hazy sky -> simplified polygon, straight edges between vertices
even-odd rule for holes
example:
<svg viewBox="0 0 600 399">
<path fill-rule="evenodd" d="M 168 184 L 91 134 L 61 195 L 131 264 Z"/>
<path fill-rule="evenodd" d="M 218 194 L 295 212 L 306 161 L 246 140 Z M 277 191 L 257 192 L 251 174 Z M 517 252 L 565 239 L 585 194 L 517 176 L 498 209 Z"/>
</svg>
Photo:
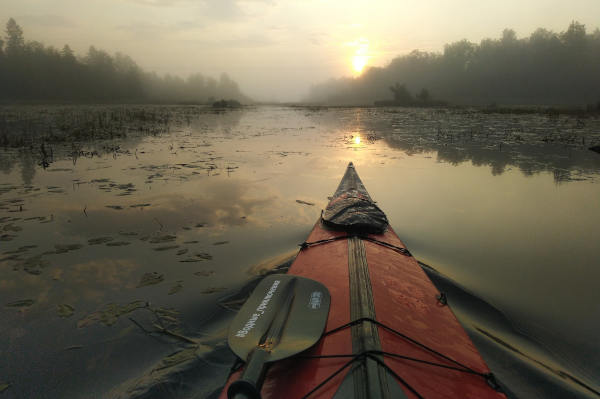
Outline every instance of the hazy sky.
<svg viewBox="0 0 600 399">
<path fill-rule="evenodd" d="M 5 24 L 9 17 L 14 17 L 24 30 L 26 39 L 60 47 L 68 43 L 79 54 L 83 54 L 91 44 L 113 53 L 117 51 L 130 55 L 143 69 L 186 76 L 194 71 L 215 77 L 224 71 L 240 84 L 242 91 L 259 100 L 297 100 L 306 94 L 310 85 L 334 77 L 355 75 L 353 64 L 384 66 L 394 57 L 414 50 L 441 51 L 444 44 L 466 38 L 477 43 L 484 37 L 499 37 L 504 28 L 513 28 L 519 37 L 528 35 L 539 27 L 563 32 L 573 19 L 585 24 L 589 31 L 600 26 L 600 0 L 377 0 L 365 1 L 343 0 L 304 0 L 290 1 L 266 0 L 0 0 L 0 23 Z"/>
</svg>

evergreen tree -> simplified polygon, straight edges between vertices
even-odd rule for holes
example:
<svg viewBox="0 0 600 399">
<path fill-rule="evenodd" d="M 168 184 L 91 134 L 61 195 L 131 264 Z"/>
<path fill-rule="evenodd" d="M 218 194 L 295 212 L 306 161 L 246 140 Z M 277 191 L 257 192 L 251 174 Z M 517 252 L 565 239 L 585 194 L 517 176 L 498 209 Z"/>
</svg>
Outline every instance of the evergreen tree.
<svg viewBox="0 0 600 399">
<path fill-rule="evenodd" d="M 24 47 L 24 43 L 23 32 L 20 26 L 16 22 L 13 18 L 10 18 L 6 26 L 6 40 L 7 38 L 6 50 L 7 54 L 12 55 L 16 54 L 22 51 Z"/>
<path fill-rule="evenodd" d="M 76 60 L 73 50 L 71 49 L 69 45 L 65 44 L 62 50 L 61 51 L 61 55 L 62 59 L 68 62 L 75 62 Z"/>
</svg>

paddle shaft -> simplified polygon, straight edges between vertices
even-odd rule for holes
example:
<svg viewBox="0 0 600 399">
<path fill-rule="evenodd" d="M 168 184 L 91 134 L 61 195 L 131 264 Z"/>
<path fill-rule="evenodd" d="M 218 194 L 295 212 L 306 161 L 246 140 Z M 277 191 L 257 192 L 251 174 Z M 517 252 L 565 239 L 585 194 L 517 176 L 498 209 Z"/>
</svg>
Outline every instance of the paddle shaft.
<svg viewBox="0 0 600 399">
<path fill-rule="evenodd" d="M 286 294 L 279 310 L 275 315 L 267 331 L 260 341 L 255 350 L 251 352 L 248 358 L 246 366 L 240 379 L 231 384 L 228 390 L 228 399 L 261 399 L 260 390 L 265 375 L 266 365 L 272 349 L 279 344 L 294 298 L 294 291 L 296 279 L 291 279 L 285 287 Z"/>
<path fill-rule="evenodd" d="M 258 348 L 251 353 L 241 378 L 231 384 L 228 390 L 228 399 L 261 399 L 260 390 L 265 374 L 266 367 L 265 366 L 266 360 L 268 359 L 269 353 L 261 348 Z"/>
</svg>

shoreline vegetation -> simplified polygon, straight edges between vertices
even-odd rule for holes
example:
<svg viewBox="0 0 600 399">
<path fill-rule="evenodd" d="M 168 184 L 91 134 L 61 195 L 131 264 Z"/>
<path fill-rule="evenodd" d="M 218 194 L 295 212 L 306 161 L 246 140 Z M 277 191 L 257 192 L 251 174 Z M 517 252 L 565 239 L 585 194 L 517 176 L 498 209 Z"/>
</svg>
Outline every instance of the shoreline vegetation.
<svg viewBox="0 0 600 399">
<path fill-rule="evenodd" d="M 441 101 L 438 102 L 403 104 L 398 103 L 393 100 L 385 100 L 370 104 L 359 104 L 347 105 L 333 104 L 311 103 L 293 103 L 277 104 L 265 103 L 257 105 L 277 105 L 316 110 L 320 109 L 351 108 L 426 108 L 431 108 L 446 109 L 455 111 L 472 112 L 477 112 L 487 114 L 535 114 L 551 116 L 556 116 L 563 115 L 567 116 L 588 117 L 600 116 L 600 104 L 596 105 L 589 105 L 585 107 L 569 106 L 550 106 L 529 104 L 525 105 L 499 105 L 495 104 L 483 105 L 467 105 L 451 104 Z"/>
<path fill-rule="evenodd" d="M 536 105 L 532 104 L 528 105 L 499 105 L 494 103 L 482 106 L 470 106 L 451 104 L 445 101 L 434 99 L 426 88 L 422 88 L 418 94 L 414 95 L 407 89 L 406 84 L 396 83 L 388 88 L 393 93 L 394 99 L 390 100 L 378 100 L 374 101 L 374 107 L 396 107 L 429 108 L 447 108 L 460 109 L 473 108 L 483 113 L 493 114 L 535 114 L 558 115 L 585 116 L 600 115 L 600 100 L 595 104 L 588 104 L 584 107 L 580 106 L 562 106 L 564 107 Z"/>
<path fill-rule="evenodd" d="M 528 37 L 518 38 L 514 30 L 505 29 L 499 39 L 485 38 L 479 44 L 464 40 L 445 45 L 443 52 L 427 52 L 415 50 L 408 54 L 397 57 L 384 67 L 369 67 L 358 78 L 348 77 L 330 80 L 313 86 L 306 100 L 311 103 L 346 105 L 368 104 L 409 106 L 438 105 L 434 102 L 429 104 L 418 96 L 425 90 L 429 99 L 438 98 L 454 106 L 479 106 L 502 112 L 504 107 L 521 109 L 521 105 L 555 108 L 584 108 L 588 113 L 597 111 L 600 97 L 600 28 L 588 33 L 584 24 L 573 21 L 565 31 L 557 33 L 540 27 Z M 410 92 L 419 93 L 413 98 Z M 503 104 L 494 107 L 488 104 Z"/>
<path fill-rule="evenodd" d="M 413 96 L 407 88 L 405 84 L 396 83 L 388 88 L 393 93 L 394 99 L 392 100 L 376 100 L 374 103 L 375 106 L 389 106 L 412 107 L 437 107 L 448 106 L 447 102 L 434 99 L 426 88 L 422 88 L 420 92 L 417 95 Z"/>
<path fill-rule="evenodd" d="M 224 73 L 217 79 L 197 73 L 191 75 L 185 79 L 168 74 L 160 76 L 154 72 L 148 72 L 139 67 L 133 59 L 126 55 L 119 53 L 112 55 L 91 45 L 86 55 L 77 55 L 67 44 L 60 50 L 37 41 L 26 41 L 22 29 L 12 17 L 6 23 L 5 40 L 0 40 L 0 104 L 112 104 L 116 103 L 139 104 L 202 104 L 211 105 L 221 98 L 248 104 L 252 100 L 242 93 L 237 83 Z"/>
</svg>

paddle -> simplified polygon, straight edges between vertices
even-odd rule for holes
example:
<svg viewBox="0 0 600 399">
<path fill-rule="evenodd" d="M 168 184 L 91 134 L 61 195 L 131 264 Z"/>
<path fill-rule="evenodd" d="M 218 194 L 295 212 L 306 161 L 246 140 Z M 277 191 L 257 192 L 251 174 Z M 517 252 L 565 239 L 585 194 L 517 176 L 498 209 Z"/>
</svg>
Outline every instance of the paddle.
<svg viewBox="0 0 600 399">
<path fill-rule="evenodd" d="M 302 277 L 290 275 L 270 275 L 260 282 L 232 322 L 229 332 L 228 343 L 233 352 L 247 363 L 240 379 L 232 383 L 228 389 L 228 399 L 260 399 L 260 391 L 266 369 L 265 364 L 289 357 L 311 347 L 320 339 L 327 321 L 330 303 L 330 296 L 326 287 L 317 281 Z"/>
</svg>

